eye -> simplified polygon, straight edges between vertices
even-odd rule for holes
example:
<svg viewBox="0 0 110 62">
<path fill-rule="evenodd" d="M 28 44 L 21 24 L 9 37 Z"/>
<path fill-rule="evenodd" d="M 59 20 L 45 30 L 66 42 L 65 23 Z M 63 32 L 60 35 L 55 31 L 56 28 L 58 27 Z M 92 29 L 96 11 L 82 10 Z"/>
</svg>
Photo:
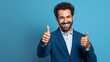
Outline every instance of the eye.
<svg viewBox="0 0 110 62">
<path fill-rule="evenodd" d="M 67 16 L 67 18 L 71 18 L 71 16 Z"/>
<path fill-rule="evenodd" d="M 59 17 L 59 19 L 64 19 L 64 17 Z"/>
</svg>

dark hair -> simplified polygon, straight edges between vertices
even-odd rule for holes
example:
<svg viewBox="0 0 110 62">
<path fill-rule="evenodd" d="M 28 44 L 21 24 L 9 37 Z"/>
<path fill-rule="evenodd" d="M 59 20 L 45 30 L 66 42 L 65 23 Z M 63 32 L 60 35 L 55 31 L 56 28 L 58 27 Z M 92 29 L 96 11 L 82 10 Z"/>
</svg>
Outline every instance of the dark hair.
<svg viewBox="0 0 110 62">
<path fill-rule="evenodd" d="M 58 11 L 60 10 L 64 10 L 69 9 L 71 11 L 72 17 L 74 14 L 74 9 L 75 9 L 73 5 L 67 2 L 62 2 L 58 4 L 57 4 L 54 9 L 54 13 L 57 19 L 58 15 Z"/>
</svg>

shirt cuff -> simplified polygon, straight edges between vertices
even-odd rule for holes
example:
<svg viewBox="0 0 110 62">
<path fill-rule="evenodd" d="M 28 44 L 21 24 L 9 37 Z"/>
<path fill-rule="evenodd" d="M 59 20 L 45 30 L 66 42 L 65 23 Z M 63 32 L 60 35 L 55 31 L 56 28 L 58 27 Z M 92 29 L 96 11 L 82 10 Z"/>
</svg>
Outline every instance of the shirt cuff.
<svg viewBox="0 0 110 62">
<path fill-rule="evenodd" d="M 48 44 L 39 44 L 43 47 L 44 47 Z"/>
<path fill-rule="evenodd" d="M 86 51 L 89 51 L 91 49 L 87 48 L 86 47 Z"/>
</svg>

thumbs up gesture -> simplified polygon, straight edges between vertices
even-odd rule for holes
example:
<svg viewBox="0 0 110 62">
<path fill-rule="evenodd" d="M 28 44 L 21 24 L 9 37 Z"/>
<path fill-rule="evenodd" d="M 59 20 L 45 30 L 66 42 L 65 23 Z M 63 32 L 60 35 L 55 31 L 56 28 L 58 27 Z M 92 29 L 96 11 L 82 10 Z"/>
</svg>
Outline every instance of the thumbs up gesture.
<svg viewBox="0 0 110 62">
<path fill-rule="evenodd" d="M 90 45 L 88 37 L 88 33 L 87 31 L 84 37 L 81 37 L 81 45 L 86 48 L 90 48 Z"/>
<path fill-rule="evenodd" d="M 43 34 L 42 39 L 42 44 L 46 45 L 48 42 L 50 38 L 50 29 L 48 25 L 47 26 L 47 31 Z"/>
</svg>

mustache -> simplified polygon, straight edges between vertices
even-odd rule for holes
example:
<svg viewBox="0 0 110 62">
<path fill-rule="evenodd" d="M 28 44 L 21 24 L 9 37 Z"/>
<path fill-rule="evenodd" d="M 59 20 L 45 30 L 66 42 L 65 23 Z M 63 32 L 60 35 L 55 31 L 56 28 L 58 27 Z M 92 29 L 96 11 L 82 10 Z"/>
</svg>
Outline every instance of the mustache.
<svg viewBox="0 0 110 62">
<path fill-rule="evenodd" d="M 63 24 L 61 25 L 67 24 L 71 24 L 71 22 L 67 22 L 67 23 L 64 22 L 60 24 Z"/>
</svg>

